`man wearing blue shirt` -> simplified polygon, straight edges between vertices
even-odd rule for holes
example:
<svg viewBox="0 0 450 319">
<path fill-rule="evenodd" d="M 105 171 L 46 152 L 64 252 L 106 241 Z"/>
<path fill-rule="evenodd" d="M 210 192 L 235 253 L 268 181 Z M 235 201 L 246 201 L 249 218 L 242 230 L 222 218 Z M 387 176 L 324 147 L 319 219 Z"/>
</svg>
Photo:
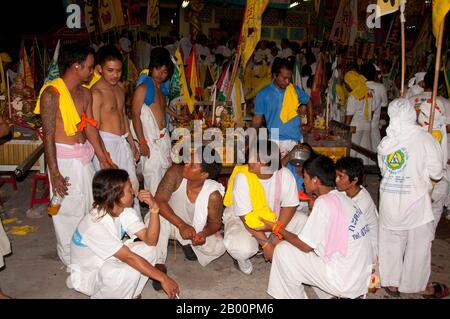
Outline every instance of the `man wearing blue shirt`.
<svg viewBox="0 0 450 319">
<path fill-rule="evenodd" d="M 312 104 L 307 94 L 297 86 L 294 87 L 298 98 L 298 103 L 297 107 L 303 104 L 307 104 L 308 116 L 308 122 L 303 128 L 302 132 L 300 116 L 298 115 L 283 123 L 280 116 L 285 96 L 286 89 L 292 80 L 293 66 L 288 59 L 284 59 L 276 58 L 272 67 L 272 75 L 274 79 L 271 84 L 262 89 L 257 95 L 255 101 L 255 114 L 252 121 L 252 126 L 258 130 L 262 125 L 264 117 L 269 133 L 270 139 L 275 141 L 279 145 L 282 158 L 299 142 L 303 141 L 303 134 L 307 133 L 312 129 L 313 117 L 313 113 Z M 278 139 L 277 137 L 275 129 L 278 129 Z"/>
</svg>

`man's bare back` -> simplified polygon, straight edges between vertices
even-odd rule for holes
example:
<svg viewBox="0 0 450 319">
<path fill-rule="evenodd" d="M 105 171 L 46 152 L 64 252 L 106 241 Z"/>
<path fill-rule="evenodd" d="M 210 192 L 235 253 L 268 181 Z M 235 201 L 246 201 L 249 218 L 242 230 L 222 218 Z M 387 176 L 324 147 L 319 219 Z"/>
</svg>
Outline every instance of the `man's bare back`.
<svg viewBox="0 0 450 319">
<path fill-rule="evenodd" d="M 101 131 L 107 132 L 118 135 L 124 135 L 127 131 L 125 124 L 126 117 L 125 110 L 125 92 L 122 82 L 115 85 L 109 84 L 106 80 L 102 78 L 91 89 L 93 97 L 93 108 L 94 116 L 99 122 L 97 127 Z"/>
</svg>

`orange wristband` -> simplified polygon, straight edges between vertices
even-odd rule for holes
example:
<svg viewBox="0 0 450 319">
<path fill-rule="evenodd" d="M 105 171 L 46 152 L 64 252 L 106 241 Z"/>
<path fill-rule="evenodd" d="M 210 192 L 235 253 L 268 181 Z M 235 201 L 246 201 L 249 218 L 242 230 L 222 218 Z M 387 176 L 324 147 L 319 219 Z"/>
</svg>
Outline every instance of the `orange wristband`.
<svg viewBox="0 0 450 319">
<path fill-rule="evenodd" d="M 140 145 L 146 145 L 147 143 L 147 142 L 144 138 L 143 140 L 139 140 L 138 143 Z"/>
<path fill-rule="evenodd" d="M 279 233 L 280 229 L 283 228 L 282 222 L 281 224 L 278 220 L 275 225 L 274 225 L 272 229 L 272 233 L 280 240 L 284 237 L 280 234 Z"/>
</svg>

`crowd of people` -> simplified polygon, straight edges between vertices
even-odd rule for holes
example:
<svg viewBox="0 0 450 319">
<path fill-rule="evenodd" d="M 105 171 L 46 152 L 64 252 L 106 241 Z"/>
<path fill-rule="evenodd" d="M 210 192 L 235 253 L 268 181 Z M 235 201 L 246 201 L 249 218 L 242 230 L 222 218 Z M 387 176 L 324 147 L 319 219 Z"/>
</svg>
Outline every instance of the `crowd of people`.
<svg viewBox="0 0 450 319">
<path fill-rule="evenodd" d="M 432 135 L 428 131 L 434 73 L 416 74 L 406 98 L 397 98 L 390 102 L 374 63 L 346 65 L 339 81 L 345 124 L 356 127 L 352 142 L 378 154 L 378 165 L 381 171 L 380 204 L 378 209 L 364 185 L 364 165 L 372 164 L 370 159 L 357 153 L 334 162 L 328 157 L 317 154 L 302 138 L 313 129 L 314 106 L 311 96 L 312 80 L 317 70 L 317 61 L 325 49 L 296 46 L 284 39 L 279 50 L 273 43 L 260 42 L 250 62 L 252 71 L 269 76 L 269 82 L 255 93 L 252 128 L 268 128 L 268 140 L 257 137 L 246 141 L 246 162 L 236 165 L 225 187 L 217 181 L 222 164 L 205 160 L 205 153 L 215 155 L 215 150 L 207 145 L 198 148 L 181 164 L 172 163 L 168 116 L 181 116 L 168 109 L 168 82 L 177 66 L 171 61 L 176 49 L 181 48 L 185 60 L 192 45 L 187 37 L 176 42 L 175 36 L 164 48 L 142 45 L 137 60 L 143 70 L 132 98 L 130 117 L 127 111 L 125 87 L 121 82 L 124 53 L 130 53 L 131 43 L 123 34 L 118 46 L 106 44 L 95 49 L 74 45 L 64 47 L 64 75 L 42 86 L 35 111 L 42 119 L 46 161 L 51 193 L 65 197 L 58 212 L 53 218 L 58 256 L 68 270 L 67 286 L 93 298 L 139 298 L 148 279 L 152 278 L 154 290 L 163 290 L 171 298 L 176 298 L 182 288 L 168 274 L 166 263 L 169 238 L 179 241 L 187 260 L 198 261 L 203 268 L 227 252 L 234 260 L 236 267 L 249 276 L 253 270 L 251 259 L 260 251 L 271 266 L 267 292 L 274 298 L 308 298 L 303 285 L 312 286 L 320 298 L 359 298 L 367 295 L 369 287 L 378 277 L 387 293 L 395 297 L 403 293 L 419 293 L 427 297 L 439 298 L 448 295 L 448 287 L 439 283 L 429 283 L 431 268 L 431 247 L 437 225 L 448 201 L 449 191 L 447 136 L 450 123 L 450 103 L 442 97 L 438 97 Z M 199 64 L 217 63 L 217 59 L 231 59 L 237 43 L 221 41 L 210 48 L 204 35 L 196 42 Z M 390 121 L 384 139 L 380 133 L 380 109 L 387 106 Z M 301 66 L 299 80 L 294 79 L 299 62 Z M 142 216 L 141 203 L 148 207 L 148 213 Z M 143 190 L 139 178 L 140 174 L 143 178 Z M 300 150 L 305 157 L 296 157 Z M 299 113 L 301 104 L 306 110 Z"/>
</svg>

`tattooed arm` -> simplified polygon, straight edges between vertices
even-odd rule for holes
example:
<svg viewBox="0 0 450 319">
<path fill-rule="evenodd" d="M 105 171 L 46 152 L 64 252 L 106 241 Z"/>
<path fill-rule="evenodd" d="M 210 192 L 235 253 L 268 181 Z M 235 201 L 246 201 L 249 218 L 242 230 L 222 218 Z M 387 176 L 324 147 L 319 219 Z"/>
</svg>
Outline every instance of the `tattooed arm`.
<svg viewBox="0 0 450 319">
<path fill-rule="evenodd" d="M 223 198 L 219 192 L 215 191 L 210 195 L 208 205 L 208 213 L 207 222 L 205 226 L 201 232 L 200 231 L 192 242 L 195 245 L 203 245 L 206 241 L 206 237 L 213 235 L 220 230 L 222 224 L 223 204 Z"/>
<path fill-rule="evenodd" d="M 169 168 L 159 185 L 155 197 L 156 201 L 160 209 L 160 215 L 162 216 L 179 229 L 181 236 L 185 239 L 193 239 L 196 233 L 193 227 L 187 224 L 179 217 L 175 213 L 168 203 L 171 197 L 172 193 L 176 191 L 180 184 L 183 178 L 182 175 L 183 165 L 174 165 Z"/>
<path fill-rule="evenodd" d="M 58 193 L 61 197 L 67 195 L 67 191 L 68 189 L 63 177 L 60 173 L 58 168 L 56 156 L 55 134 L 56 120 L 56 115 L 59 104 L 59 96 L 49 87 L 43 91 L 41 98 L 41 115 L 43 130 L 43 137 L 45 161 L 46 161 L 50 175 L 51 183 L 54 192 Z"/>
</svg>

